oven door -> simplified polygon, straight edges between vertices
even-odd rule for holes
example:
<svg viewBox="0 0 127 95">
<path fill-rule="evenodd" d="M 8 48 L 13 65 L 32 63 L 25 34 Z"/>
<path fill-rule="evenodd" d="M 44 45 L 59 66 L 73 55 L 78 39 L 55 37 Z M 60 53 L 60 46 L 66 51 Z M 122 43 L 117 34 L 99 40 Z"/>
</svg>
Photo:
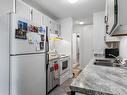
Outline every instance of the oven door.
<svg viewBox="0 0 127 95">
<path fill-rule="evenodd" d="M 60 74 L 62 74 L 69 70 L 69 59 L 68 58 L 66 59 L 62 59 L 60 62 L 61 67 L 60 70 Z"/>
</svg>

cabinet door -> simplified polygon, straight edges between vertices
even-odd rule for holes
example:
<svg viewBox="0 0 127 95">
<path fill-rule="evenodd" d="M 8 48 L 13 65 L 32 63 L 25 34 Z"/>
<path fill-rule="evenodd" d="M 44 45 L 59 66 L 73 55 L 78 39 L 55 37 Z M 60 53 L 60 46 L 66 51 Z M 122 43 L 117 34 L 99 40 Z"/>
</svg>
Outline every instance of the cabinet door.
<svg viewBox="0 0 127 95">
<path fill-rule="evenodd" d="M 49 27 L 49 17 L 45 15 L 44 18 L 44 22 L 45 26 Z"/>
<path fill-rule="evenodd" d="M 40 25 L 42 25 L 42 13 L 36 10 L 37 9 L 31 9 L 33 10 L 32 15 L 32 20 L 35 24 Z"/>
<path fill-rule="evenodd" d="M 58 34 L 57 22 L 55 20 L 54 22 L 54 33 L 57 34 Z"/>
<path fill-rule="evenodd" d="M 50 18 L 49 17 L 45 15 L 44 18 L 44 24 L 47 28 L 48 26 L 48 36 L 50 36 L 51 31 Z"/>
<path fill-rule="evenodd" d="M 45 25 L 46 27 L 45 20 L 45 16 L 47 15 L 42 14 L 42 25 Z"/>
<path fill-rule="evenodd" d="M 112 30 L 113 31 L 117 24 L 117 15 L 116 11 L 115 7 L 116 9 L 117 0 L 107 0 L 107 14 L 108 18 L 107 27 L 107 33 L 110 34 L 111 34 Z"/>
<path fill-rule="evenodd" d="M 48 72 L 48 92 L 50 92 L 50 89 L 51 91 L 53 87 L 52 84 L 53 86 L 52 81 L 53 81 L 52 78 L 52 73 L 53 75 L 52 71 L 53 67 L 51 62 L 49 63 Z"/>
<path fill-rule="evenodd" d="M 55 21 L 54 21 L 51 19 L 50 18 L 51 22 L 50 20 L 51 24 L 51 33 L 55 34 Z"/>
<path fill-rule="evenodd" d="M 121 40 L 118 37 L 113 37 L 108 34 L 110 31 L 105 32 L 105 42 L 117 42 Z M 108 11 L 110 11 L 108 7 L 109 0 L 106 0 L 106 10 L 105 10 L 105 15 L 106 17 L 105 17 L 105 22 L 106 22 L 105 27 L 106 27 L 106 24 L 108 25 L 109 22 L 107 22 L 108 18 L 107 17 L 108 17 Z M 109 21 L 112 21 L 110 20 L 111 18 L 109 18 Z M 105 28 L 105 31 L 106 31 L 106 28 Z M 110 0 L 111 1 L 111 0 Z M 111 23 L 110 24 L 111 24 Z M 108 33 L 107 32 L 108 32 Z"/>
<path fill-rule="evenodd" d="M 20 0 L 16 0 L 16 13 L 18 16 L 28 20 L 30 20 L 31 7 L 26 4 L 22 1 Z"/>
<path fill-rule="evenodd" d="M 57 24 L 57 30 L 59 35 L 61 35 L 61 25 L 59 24 Z"/>
</svg>

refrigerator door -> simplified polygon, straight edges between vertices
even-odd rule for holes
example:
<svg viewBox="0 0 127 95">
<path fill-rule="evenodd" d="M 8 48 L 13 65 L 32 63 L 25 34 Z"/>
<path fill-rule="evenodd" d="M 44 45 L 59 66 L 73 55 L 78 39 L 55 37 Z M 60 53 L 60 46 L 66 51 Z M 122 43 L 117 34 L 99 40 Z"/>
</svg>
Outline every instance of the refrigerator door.
<svg viewBox="0 0 127 95">
<path fill-rule="evenodd" d="M 0 34 L 1 32 L 0 37 L 0 95 L 9 95 L 9 15 L 2 15 L 4 16 L 0 16 Z"/>
<path fill-rule="evenodd" d="M 36 53 L 45 52 L 45 33 L 41 34 L 43 33 L 39 33 L 31 32 L 29 31 L 30 25 L 34 25 L 35 24 L 31 24 L 33 23 L 17 16 L 16 14 L 12 14 L 11 17 L 11 33 L 10 44 L 11 42 L 10 47 L 10 53 L 13 55 L 17 54 L 21 54 Z M 26 33 L 26 38 L 22 38 L 22 36 L 21 35 L 17 37 L 17 33 L 18 34 L 20 33 L 15 31 L 19 31 L 21 27 L 25 27 Z M 40 46 L 40 42 L 43 40 L 44 44 L 43 42 Z M 42 49 L 41 47 L 43 43 L 44 47 L 43 45 L 44 48 Z M 25 26 L 23 23 L 22 25 L 22 22 L 28 25 Z M 40 25 L 36 25 L 34 26 L 38 26 L 36 28 Z"/>
<path fill-rule="evenodd" d="M 11 94 L 9 95 L 46 95 L 46 73 L 45 58 L 45 54 L 35 54 L 31 55 L 27 55 L 15 56 L 11 56 L 11 86 L 10 84 Z"/>
</svg>

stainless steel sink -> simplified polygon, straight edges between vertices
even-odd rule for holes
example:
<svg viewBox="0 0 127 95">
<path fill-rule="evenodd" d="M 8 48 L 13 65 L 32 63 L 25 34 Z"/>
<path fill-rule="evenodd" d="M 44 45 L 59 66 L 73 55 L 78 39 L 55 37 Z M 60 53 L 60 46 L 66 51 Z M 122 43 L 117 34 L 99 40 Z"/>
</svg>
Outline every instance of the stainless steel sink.
<svg viewBox="0 0 127 95">
<path fill-rule="evenodd" d="M 95 63 L 95 65 L 108 66 L 113 67 L 115 62 L 114 60 L 106 59 L 95 59 L 94 65 Z"/>
</svg>

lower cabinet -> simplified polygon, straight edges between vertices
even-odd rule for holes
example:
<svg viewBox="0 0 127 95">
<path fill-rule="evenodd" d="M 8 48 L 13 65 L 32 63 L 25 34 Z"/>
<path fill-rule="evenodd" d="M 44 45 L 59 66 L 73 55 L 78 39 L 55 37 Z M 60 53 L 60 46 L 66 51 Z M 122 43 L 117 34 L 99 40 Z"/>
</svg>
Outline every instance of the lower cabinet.
<svg viewBox="0 0 127 95">
<path fill-rule="evenodd" d="M 60 76 L 60 85 L 62 85 L 65 81 L 69 79 L 69 73 L 70 75 L 69 69 L 68 71 L 61 75 Z"/>
<path fill-rule="evenodd" d="M 59 67 L 59 60 L 53 60 L 49 62 L 48 73 L 48 92 L 49 92 L 54 89 L 57 85 L 60 85 L 60 80 Z"/>
<path fill-rule="evenodd" d="M 48 93 L 52 88 L 52 81 L 53 79 L 52 80 L 53 76 L 53 69 L 52 71 L 53 67 L 51 63 L 50 62 L 48 69 Z"/>
</svg>

